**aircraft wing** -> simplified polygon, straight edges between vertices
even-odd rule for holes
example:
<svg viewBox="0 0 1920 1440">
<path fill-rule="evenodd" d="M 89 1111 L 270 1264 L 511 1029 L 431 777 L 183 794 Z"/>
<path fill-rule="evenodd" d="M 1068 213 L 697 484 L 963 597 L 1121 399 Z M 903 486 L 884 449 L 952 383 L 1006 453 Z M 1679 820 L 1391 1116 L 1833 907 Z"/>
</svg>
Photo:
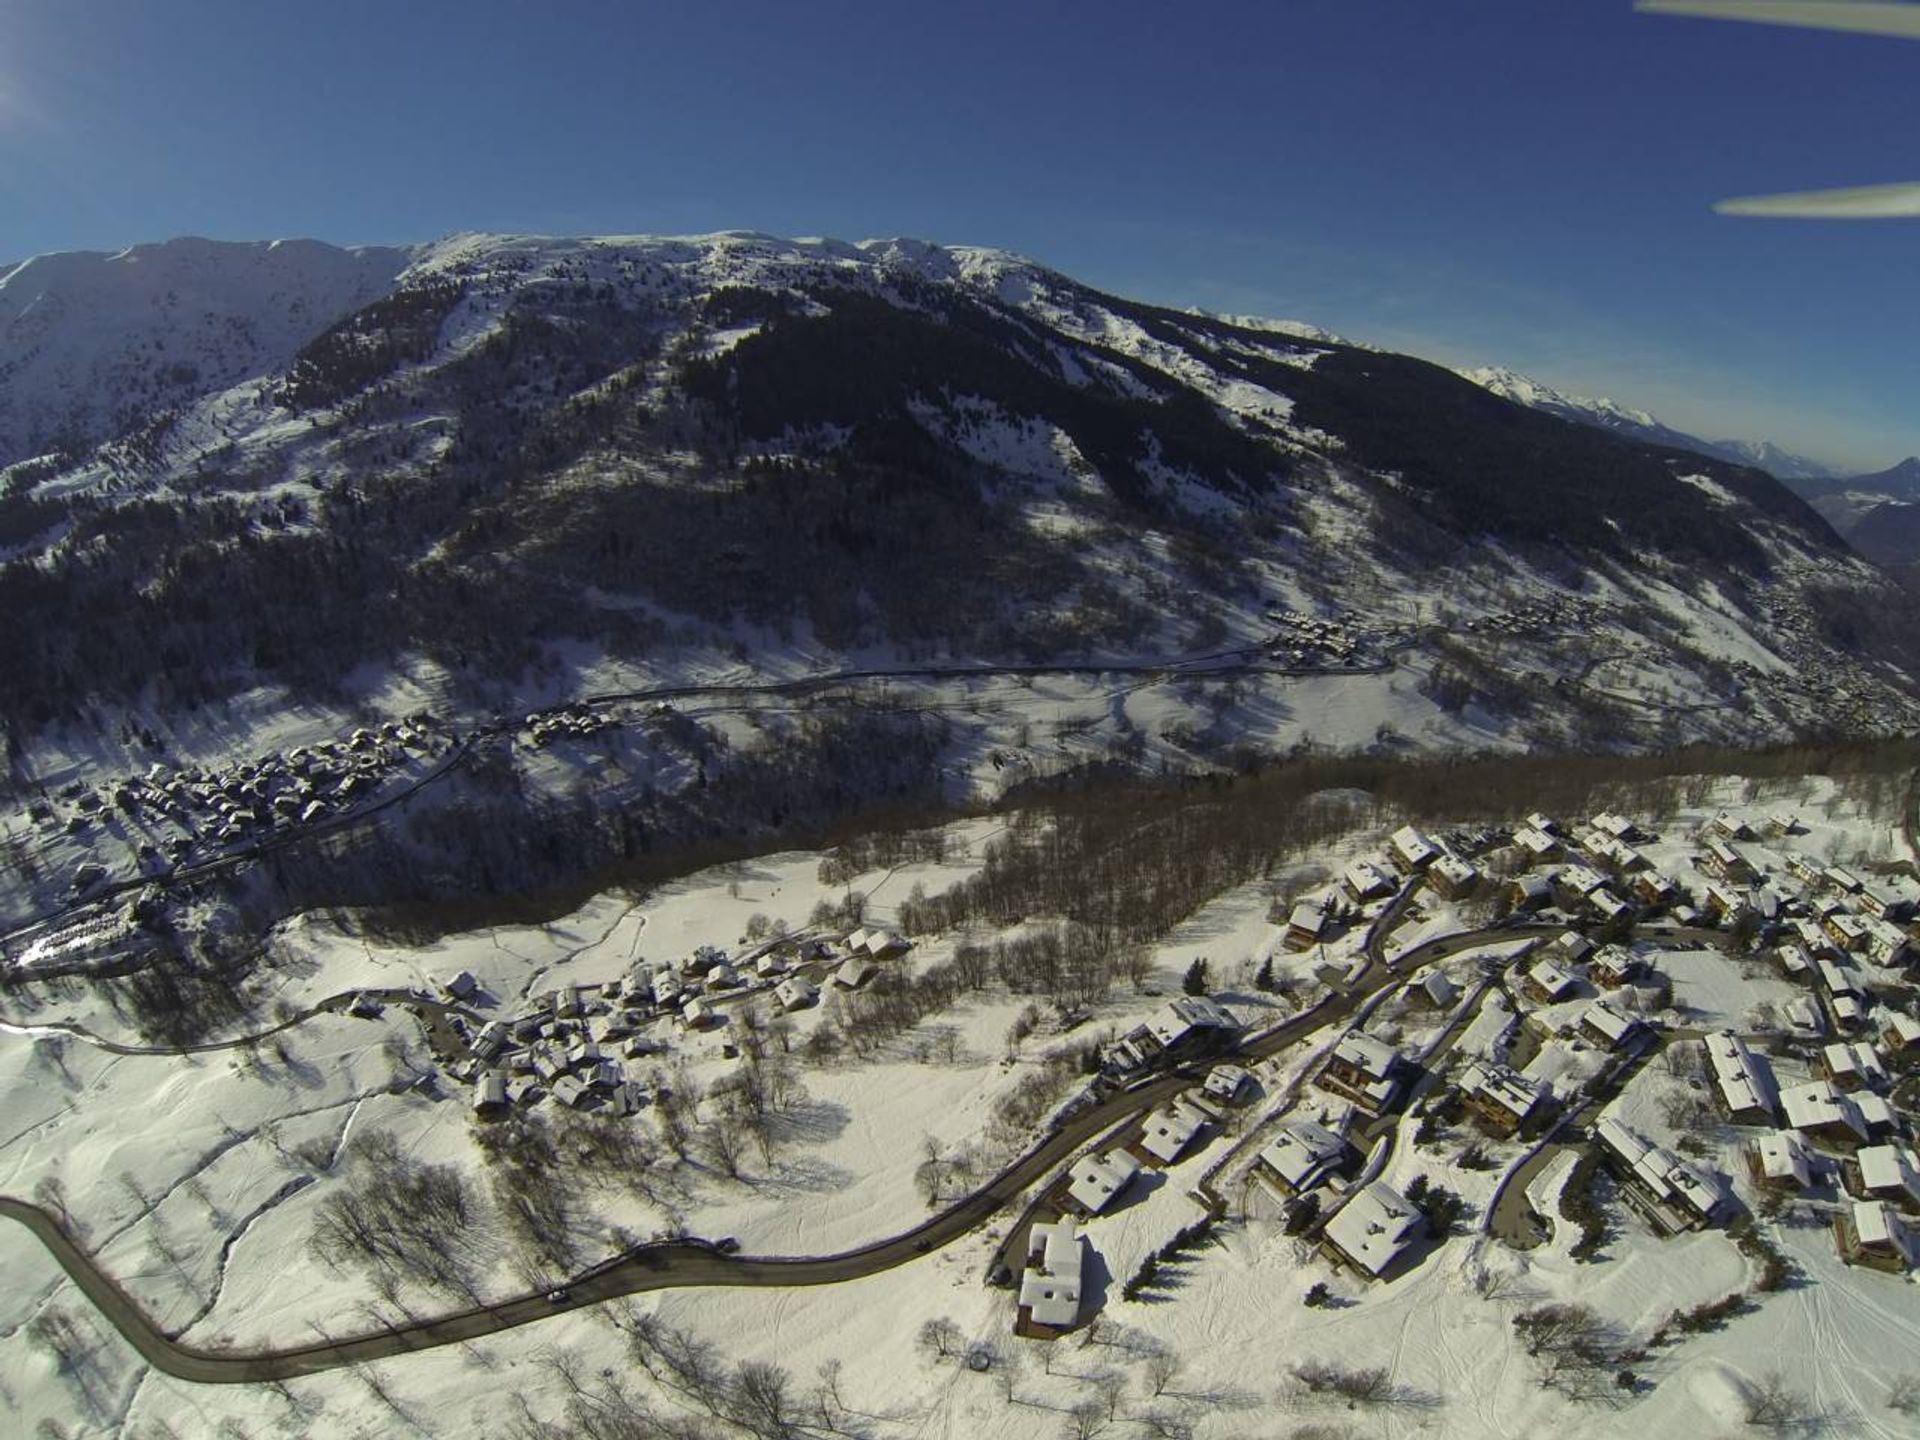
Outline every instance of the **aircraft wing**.
<svg viewBox="0 0 1920 1440">
<path fill-rule="evenodd" d="M 1920 39 L 1920 4 L 1898 3 L 1894 0 L 1635 0 L 1639 11 L 1697 17 L 1726 19 L 1836 31 Z"/>
<path fill-rule="evenodd" d="M 1780 217 L 1854 219 L 1920 217 L 1920 182 L 1900 183 L 1745 197 L 1718 202 L 1714 208 L 1724 214 Z"/>
</svg>

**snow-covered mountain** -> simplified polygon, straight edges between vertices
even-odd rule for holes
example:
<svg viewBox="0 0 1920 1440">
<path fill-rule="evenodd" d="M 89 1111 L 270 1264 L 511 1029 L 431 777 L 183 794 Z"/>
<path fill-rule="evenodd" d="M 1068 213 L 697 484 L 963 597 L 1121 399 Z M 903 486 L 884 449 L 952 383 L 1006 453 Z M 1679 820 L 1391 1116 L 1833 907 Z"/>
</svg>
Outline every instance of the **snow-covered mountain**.
<svg viewBox="0 0 1920 1440">
<path fill-rule="evenodd" d="M 1818 480 L 1830 473 L 1818 463 L 1788 451 L 1770 441 L 1708 440 L 1671 427 L 1647 412 L 1604 398 L 1572 396 L 1503 366 L 1461 370 L 1463 376 L 1506 399 L 1576 423 L 1586 424 L 1647 443 L 1671 447 L 1758 468 L 1785 482 Z"/>
<path fill-rule="evenodd" d="M 1896 596 L 1802 501 L 1754 470 L 1637 444 L 1652 418 L 1613 406 L 1614 431 L 1554 418 L 1567 402 L 1509 376 L 1471 384 L 1443 368 L 1285 323 L 1250 323 L 1132 303 L 1002 251 L 898 239 L 852 243 L 733 233 L 691 238 L 461 235 L 403 252 L 177 242 L 108 257 L 47 257 L 10 272 L 5 350 L 17 454 L 60 432 L 118 432 L 94 448 L 13 468 L 0 492 L 0 594 L 6 719 L 17 746 L 74 716 L 169 715 L 264 686 L 323 704 L 403 672 L 458 707 L 678 673 L 700 663 L 827 668 L 909 657 L 986 661 L 1137 659 L 1267 641 L 1270 610 L 1344 617 L 1402 635 L 1389 670 L 1394 700 L 1362 724 L 1469 743 L 1619 743 L 1904 723 L 1911 694 Z M 1555 677 L 1588 687 L 1575 705 L 1554 694 Z"/>
<path fill-rule="evenodd" d="M 1750 464 L 1797 488 L 1797 482 L 1819 482 L 1831 477 L 1831 470 L 1821 463 L 1787 450 L 1769 441 L 1723 439 L 1710 442 L 1710 451 L 1740 463 Z"/>
<path fill-rule="evenodd" d="M 138 245 L 115 254 L 75 252 L 40 256 L 0 271 L 0 467 L 53 450 L 79 451 L 131 428 L 155 413 L 286 365 L 301 346 L 339 319 L 388 291 L 411 253 L 394 247 L 347 249 L 305 240 L 237 244 L 185 237 L 160 244 Z"/>
</svg>

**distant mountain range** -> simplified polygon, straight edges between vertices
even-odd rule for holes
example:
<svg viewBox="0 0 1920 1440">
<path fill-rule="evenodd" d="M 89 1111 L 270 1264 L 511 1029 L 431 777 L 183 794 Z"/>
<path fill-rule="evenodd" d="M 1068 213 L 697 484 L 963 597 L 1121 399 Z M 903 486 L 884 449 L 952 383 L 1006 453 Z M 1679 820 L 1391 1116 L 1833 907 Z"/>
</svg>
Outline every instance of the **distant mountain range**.
<svg viewBox="0 0 1920 1440">
<path fill-rule="evenodd" d="M 1086 661 L 1257 643 L 1272 610 L 1355 616 L 1409 632 L 1392 704 L 1367 726 L 1445 724 L 1504 741 L 1634 743 L 1906 724 L 1913 693 L 1901 596 L 1798 497 L 1752 466 L 1623 407 L 1570 399 L 1503 371 L 1472 377 L 1295 324 L 1190 314 L 1107 295 L 1008 252 L 895 239 L 851 243 L 732 233 L 690 238 L 461 235 L 408 250 L 176 241 L 115 254 L 39 257 L 0 276 L 0 664 L 0 710 L 16 748 L 75 717 L 168 714 L 267 686 L 319 703 L 404 671 L 475 707 L 617 675 L 671 676 L 697 665 L 832 666 L 907 655 L 968 662 Z M 1628 689 L 1553 704 L 1554 676 L 1581 679 L 1631 656 Z"/>
<path fill-rule="evenodd" d="M 1670 427 L 1647 412 L 1627 407 L 1608 399 L 1571 396 L 1503 367 L 1491 367 L 1460 371 L 1465 377 L 1506 398 L 1570 421 L 1590 425 L 1651 444 L 1677 448 L 1761 469 L 1800 490 L 1798 482 L 1827 480 L 1831 473 L 1816 461 L 1794 454 L 1768 441 L 1707 440 Z"/>
</svg>

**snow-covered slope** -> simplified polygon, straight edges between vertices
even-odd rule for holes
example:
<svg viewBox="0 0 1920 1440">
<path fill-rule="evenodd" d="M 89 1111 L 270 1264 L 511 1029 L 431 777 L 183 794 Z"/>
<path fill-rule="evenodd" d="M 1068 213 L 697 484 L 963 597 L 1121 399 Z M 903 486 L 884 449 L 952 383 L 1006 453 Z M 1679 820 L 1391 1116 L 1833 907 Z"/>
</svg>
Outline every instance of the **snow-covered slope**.
<svg viewBox="0 0 1920 1440">
<path fill-rule="evenodd" d="M 157 410 L 172 408 L 250 376 L 282 369 L 301 346 L 339 318 L 385 293 L 408 260 L 408 250 L 382 247 L 344 249 L 308 240 L 238 243 L 182 238 L 160 244 L 138 245 L 116 254 L 76 252 L 38 256 L 0 272 L 0 466 L 57 448 L 79 450 L 129 428 Z"/>
<path fill-rule="evenodd" d="M 851 243 L 736 232 L 700 237 L 544 237 L 462 234 L 406 252 L 184 243 L 29 263 L 5 281 L 34 394 L 67 394 L 96 428 L 119 428 L 143 394 L 171 397 L 134 435 L 11 472 L 0 494 L 3 671 L 24 678 L 0 702 L 19 745 L 83 714 L 172 718 L 244 692 L 321 700 L 426 684 L 454 711 L 655 682 L 721 663 L 759 672 L 902 662 L 1115 662 L 1274 646 L 1269 611 L 1317 615 L 1377 636 L 1374 697 L 1346 707 L 1373 733 L 1516 743 L 1630 743 L 1766 735 L 1837 723 L 1883 728 L 1911 702 L 1897 604 L 1806 504 L 1751 469 L 1674 454 L 1543 413 L 1573 403 L 1513 376 L 1463 378 L 1416 359 L 1348 345 L 1308 326 L 1176 312 L 1108 295 L 1005 251 L 895 239 Z M 1222 722 L 1213 743 L 1291 744 L 1308 731 L 1301 681 L 1254 734 Z M 1557 677 L 1608 690 L 1567 706 L 1550 688 Z M 1619 432 L 1658 422 L 1611 406 Z M 183 353 L 202 357 L 191 376 L 166 378 Z"/>
</svg>

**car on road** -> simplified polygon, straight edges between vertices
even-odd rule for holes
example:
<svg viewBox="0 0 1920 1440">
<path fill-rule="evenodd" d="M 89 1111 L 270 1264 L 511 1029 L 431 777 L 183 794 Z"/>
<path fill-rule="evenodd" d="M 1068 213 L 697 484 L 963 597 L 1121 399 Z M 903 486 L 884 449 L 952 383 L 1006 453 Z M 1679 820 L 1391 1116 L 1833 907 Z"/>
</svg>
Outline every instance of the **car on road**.
<svg viewBox="0 0 1920 1440">
<path fill-rule="evenodd" d="M 566 1303 L 570 1297 L 570 1291 L 564 1287 L 558 1287 L 548 1292 L 546 1298 L 549 1303 L 557 1305 Z"/>
<path fill-rule="evenodd" d="M 740 1243 L 736 1237 L 729 1236 L 720 1238 L 713 1243 L 713 1248 L 721 1254 L 732 1254 L 738 1252 L 740 1248 Z"/>
</svg>

